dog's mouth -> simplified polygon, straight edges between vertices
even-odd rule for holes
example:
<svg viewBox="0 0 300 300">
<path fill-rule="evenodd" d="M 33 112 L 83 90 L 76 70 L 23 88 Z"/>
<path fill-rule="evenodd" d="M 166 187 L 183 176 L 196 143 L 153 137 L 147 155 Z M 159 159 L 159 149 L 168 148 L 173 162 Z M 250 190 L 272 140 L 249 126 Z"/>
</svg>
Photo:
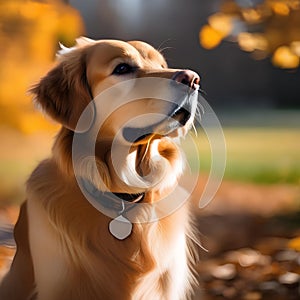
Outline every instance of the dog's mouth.
<svg viewBox="0 0 300 300">
<path fill-rule="evenodd" d="M 169 136 L 173 133 L 178 129 L 185 126 L 193 116 L 192 112 L 193 108 L 193 104 L 188 97 L 180 105 L 174 104 L 166 118 L 161 121 L 149 126 L 144 127 L 140 128 L 132 127 L 124 127 L 123 132 L 123 136 L 126 141 L 135 144 L 139 144 L 146 143 L 150 137 L 156 136 L 159 137 Z"/>
<path fill-rule="evenodd" d="M 112 193 L 120 199 L 125 201 L 133 203 L 137 203 L 142 201 L 145 195 L 145 193 L 137 193 L 133 194 L 123 193 Z"/>
</svg>

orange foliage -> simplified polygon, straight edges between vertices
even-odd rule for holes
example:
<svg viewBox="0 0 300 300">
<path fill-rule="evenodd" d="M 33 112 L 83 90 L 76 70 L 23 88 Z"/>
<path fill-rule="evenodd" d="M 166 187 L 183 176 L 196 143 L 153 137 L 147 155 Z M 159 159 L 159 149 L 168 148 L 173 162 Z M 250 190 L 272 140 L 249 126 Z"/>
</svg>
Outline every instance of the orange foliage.
<svg viewBox="0 0 300 300">
<path fill-rule="evenodd" d="M 289 248 L 294 250 L 300 252 L 300 237 L 297 237 L 289 241 L 288 246 Z"/>
<path fill-rule="evenodd" d="M 257 59 L 264 58 L 268 55 L 272 57 L 271 61 L 276 67 L 291 69 L 295 69 L 300 67 L 300 8 L 300 0 L 266 0 L 257 2 L 245 1 L 223 0 L 220 7 L 220 11 L 210 16 L 206 25 L 202 27 L 199 34 L 201 46 L 206 49 L 212 49 L 216 47 L 225 39 L 237 42 L 241 49 L 253 53 L 253 57 Z"/>
<path fill-rule="evenodd" d="M 218 46 L 224 38 L 230 34 L 232 30 L 233 25 L 232 22 L 232 18 L 222 13 L 217 13 L 209 17 L 208 21 L 209 25 L 204 25 L 200 31 L 199 36 L 200 42 L 202 46 L 206 49 L 212 49 Z"/>
<path fill-rule="evenodd" d="M 2 0 L 0 3 L 0 46 L 1 57 L 0 66 L 0 126 L 7 126 L 16 128 L 26 133 L 30 133 L 39 130 L 49 130 L 55 126 L 45 119 L 40 113 L 35 111 L 31 101 L 31 97 L 25 93 L 32 84 L 33 84 L 47 71 L 54 59 L 59 41 L 68 46 L 72 46 L 74 39 L 83 33 L 83 24 L 80 16 L 77 11 L 69 6 L 62 4 L 59 0 L 47 1 Z"/>
<path fill-rule="evenodd" d="M 199 34 L 199 37 L 201 45 L 206 49 L 212 49 L 218 46 L 222 40 L 224 38 L 223 37 L 222 33 L 218 30 L 215 29 L 209 25 L 204 25 L 206 26 L 203 26 Z"/>
</svg>

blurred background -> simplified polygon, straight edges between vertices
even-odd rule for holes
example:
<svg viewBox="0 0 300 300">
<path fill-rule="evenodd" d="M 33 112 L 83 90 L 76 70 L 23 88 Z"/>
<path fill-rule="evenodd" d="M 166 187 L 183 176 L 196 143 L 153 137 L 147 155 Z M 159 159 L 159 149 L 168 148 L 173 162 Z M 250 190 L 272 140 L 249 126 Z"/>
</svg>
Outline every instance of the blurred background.
<svg viewBox="0 0 300 300">
<path fill-rule="evenodd" d="M 227 146 L 227 165 L 223 182 L 214 200 L 205 209 L 195 209 L 202 242 L 207 251 L 200 249 L 201 262 L 198 270 L 202 285 L 194 299 L 212 299 L 299 299 L 300 261 L 300 45 L 300 0 L 137 0 L 90 0 L 50 1 L 1 0 L 0 8 L 0 185 L 0 275 L 4 273 L 14 252 L 11 230 L 18 214 L 18 206 L 24 199 L 24 186 L 27 177 L 37 163 L 49 154 L 55 133 L 59 127 L 36 110 L 27 91 L 54 63 L 59 41 L 68 47 L 74 45 L 76 37 L 83 35 L 96 39 L 144 40 L 161 50 L 171 67 L 193 69 L 201 75 L 201 87 L 207 93 L 205 97 L 217 115 L 223 127 Z M 201 157 L 201 169 L 194 167 L 192 176 L 201 175 L 192 197 L 196 206 L 205 183 L 210 164 L 210 149 L 199 131 L 199 150 Z"/>
</svg>

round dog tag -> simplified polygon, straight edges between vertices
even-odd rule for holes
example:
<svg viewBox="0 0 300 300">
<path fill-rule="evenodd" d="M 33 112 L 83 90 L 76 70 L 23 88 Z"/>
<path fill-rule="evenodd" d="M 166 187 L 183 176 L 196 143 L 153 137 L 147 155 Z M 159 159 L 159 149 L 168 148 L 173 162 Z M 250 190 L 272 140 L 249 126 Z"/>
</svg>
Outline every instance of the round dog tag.
<svg viewBox="0 0 300 300">
<path fill-rule="evenodd" d="M 126 238 L 131 234 L 132 230 L 132 223 L 127 219 L 121 215 L 110 221 L 109 226 L 109 230 L 111 234 L 115 237 L 120 240 L 124 240 Z"/>
</svg>

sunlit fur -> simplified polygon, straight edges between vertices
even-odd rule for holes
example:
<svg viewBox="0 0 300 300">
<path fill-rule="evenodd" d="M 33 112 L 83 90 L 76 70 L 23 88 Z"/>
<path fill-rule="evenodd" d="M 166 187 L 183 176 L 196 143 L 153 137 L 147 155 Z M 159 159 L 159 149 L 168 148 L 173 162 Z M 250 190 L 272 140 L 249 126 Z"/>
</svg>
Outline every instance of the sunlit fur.
<svg viewBox="0 0 300 300">
<path fill-rule="evenodd" d="M 3 281 L 0 290 L 0 298 L 8 300 L 34 299 L 43 300 L 93 300 L 97 299 L 114 300 L 176 300 L 189 298 L 195 281 L 193 271 L 195 257 L 191 241 L 195 240 L 189 206 L 185 204 L 172 214 L 158 221 L 149 223 L 134 223 L 131 235 L 124 240 L 118 240 L 108 231 L 108 225 L 111 219 L 94 208 L 85 198 L 78 186 L 74 174 L 72 159 L 72 142 L 77 121 L 84 108 L 91 100 L 91 94 L 95 96 L 108 87 L 128 78 L 118 77 L 111 75 L 115 62 L 124 60 L 133 62 L 139 66 L 139 72 L 129 76 L 171 78 L 178 70 L 168 68 L 162 55 L 149 45 L 141 42 L 97 41 L 83 38 L 77 41 L 77 46 L 71 49 L 63 48 L 57 65 L 30 91 L 35 95 L 35 102 L 51 117 L 63 125 L 55 140 L 51 157 L 39 164 L 30 177 L 27 184 L 27 201 L 23 204 L 18 222 L 15 229 L 17 252 L 10 271 Z M 93 162 L 94 157 L 78 157 L 80 176 L 92 182 L 99 190 L 123 193 L 146 193 L 143 202 L 154 203 L 170 193 L 175 187 L 184 167 L 180 148 L 171 137 L 151 136 L 145 144 L 133 145 L 130 154 L 122 158 L 118 172 L 113 167 L 110 154 L 112 141 L 110 124 L 117 124 L 120 115 L 115 113 L 99 135 L 96 148 L 96 166 Z M 141 209 L 135 221 L 154 212 L 150 210 Z M 151 100 L 146 99 L 136 103 L 135 112 L 142 110 L 144 103 Z M 151 174 L 147 181 L 143 180 L 143 174 Z M 184 130 L 190 129 L 192 120 Z M 99 172 L 102 181 L 97 180 Z M 117 173 L 122 174 L 121 179 Z"/>
</svg>

